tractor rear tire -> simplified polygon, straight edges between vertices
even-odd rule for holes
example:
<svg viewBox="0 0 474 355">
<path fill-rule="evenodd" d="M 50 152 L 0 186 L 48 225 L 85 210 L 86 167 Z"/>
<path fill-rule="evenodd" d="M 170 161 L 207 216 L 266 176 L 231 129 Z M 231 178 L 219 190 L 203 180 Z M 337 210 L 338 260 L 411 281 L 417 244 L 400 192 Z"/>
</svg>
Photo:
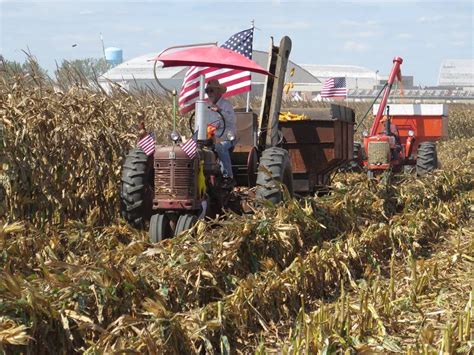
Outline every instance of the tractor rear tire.
<svg viewBox="0 0 474 355">
<path fill-rule="evenodd" d="M 185 214 L 180 216 L 179 217 L 176 226 L 175 232 L 175 236 L 177 236 L 183 232 L 188 230 L 192 228 L 197 222 L 199 218 L 195 215 L 191 214 Z"/>
<path fill-rule="evenodd" d="M 163 214 L 156 214 L 151 216 L 149 228 L 149 238 L 151 243 L 158 243 L 165 239 L 173 237 L 173 231 L 171 227 L 171 222 L 167 215 Z"/>
<path fill-rule="evenodd" d="M 140 148 L 135 148 L 130 150 L 126 157 L 122 168 L 121 187 L 120 200 L 121 198 L 121 215 L 129 224 L 136 228 L 144 228 L 144 222 L 150 216 L 151 212 L 153 193 L 153 172 L 152 163 L 149 162 L 149 158 Z"/>
<path fill-rule="evenodd" d="M 257 197 L 270 201 L 274 204 L 277 204 L 283 201 L 284 195 L 280 183 L 286 186 L 288 192 L 291 197 L 293 196 L 293 178 L 292 169 L 289 156 L 288 151 L 284 149 L 276 147 L 272 147 L 263 151 L 260 161 L 259 170 L 257 174 L 257 186 L 256 193 Z"/>
<path fill-rule="evenodd" d="M 436 142 L 423 142 L 419 145 L 418 150 L 416 164 L 416 171 L 418 176 L 422 176 L 436 169 L 438 164 L 437 152 L 436 147 Z"/>
</svg>

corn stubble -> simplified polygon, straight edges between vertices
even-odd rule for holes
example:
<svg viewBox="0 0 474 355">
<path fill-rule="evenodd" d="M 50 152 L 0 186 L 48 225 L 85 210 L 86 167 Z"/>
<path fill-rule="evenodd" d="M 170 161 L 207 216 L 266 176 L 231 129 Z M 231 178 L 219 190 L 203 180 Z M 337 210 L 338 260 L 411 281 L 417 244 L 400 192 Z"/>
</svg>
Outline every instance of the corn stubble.
<svg viewBox="0 0 474 355">
<path fill-rule="evenodd" d="M 240 216 L 230 213 L 220 219 L 198 223 L 191 231 L 155 246 L 148 243 L 146 233 L 130 228 L 118 217 L 120 169 L 123 156 L 135 139 L 135 127 L 143 119 L 164 142 L 171 125 L 171 107 L 166 99 L 144 93 L 129 95 L 117 92 L 109 96 L 76 86 L 60 92 L 47 82 L 32 83 L 30 78 L 17 77 L 14 82 L 0 84 L 1 163 L 2 215 L 0 233 L 0 352 L 70 353 L 74 352 L 199 353 L 327 353 L 331 352 L 468 353 L 473 347 L 473 299 L 472 270 L 474 255 L 472 216 L 474 149 L 472 109 L 470 105 L 450 105 L 450 139 L 439 144 L 440 170 L 422 179 L 409 175 L 396 176 L 392 185 L 373 184 L 360 174 L 338 174 L 329 194 L 257 209 L 253 215 Z M 367 109 L 367 105 L 354 105 L 359 118 Z"/>
</svg>

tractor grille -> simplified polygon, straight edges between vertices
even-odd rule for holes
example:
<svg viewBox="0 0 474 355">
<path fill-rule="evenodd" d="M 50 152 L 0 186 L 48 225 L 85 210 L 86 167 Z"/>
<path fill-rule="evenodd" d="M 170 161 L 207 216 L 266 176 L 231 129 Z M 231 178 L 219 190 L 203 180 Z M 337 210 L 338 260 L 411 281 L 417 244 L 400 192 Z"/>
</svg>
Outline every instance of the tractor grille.
<svg viewBox="0 0 474 355">
<path fill-rule="evenodd" d="M 371 164 L 388 164 L 389 162 L 390 147 L 388 142 L 369 142 L 368 145 L 368 163 Z"/>
<path fill-rule="evenodd" d="M 155 159 L 154 165 L 155 169 L 155 198 L 162 199 L 189 199 L 194 198 L 195 184 L 195 161 L 187 159 Z"/>
</svg>

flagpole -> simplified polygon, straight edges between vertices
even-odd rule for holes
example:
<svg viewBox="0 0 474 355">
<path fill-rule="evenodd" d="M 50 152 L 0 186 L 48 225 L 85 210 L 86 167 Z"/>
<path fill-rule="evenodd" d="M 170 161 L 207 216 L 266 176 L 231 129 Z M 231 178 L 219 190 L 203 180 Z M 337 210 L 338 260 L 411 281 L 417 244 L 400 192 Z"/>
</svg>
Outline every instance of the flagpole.
<svg viewBox="0 0 474 355">
<path fill-rule="evenodd" d="M 250 100 L 250 95 L 251 89 L 247 92 L 246 105 L 246 112 L 249 112 Z M 254 35 L 254 28 L 255 28 L 254 24 L 254 20 L 251 21 L 252 35 Z M 250 83 L 250 89 L 252 84 L 253 83 Z M 252 44 L 252 48 L 253 50 L 253 46 Z M 251 74 L 250 75 L 252 78 Z"/>
<path fill-rule="evenodd" d="M 348 101 L 348 92 L 349 94 L 348 88 L 347 75 L 345 75 L 345 79 L 346 93 L 345 102 L 347 105 Z"/>
<path fill-rule="evenodd" d="M 103 55 L 105 61 L 106 59 L 105 49 L 103 37 L 101 31 L 100 33 L 100 40 L 101 40 Z"/>
</svg>

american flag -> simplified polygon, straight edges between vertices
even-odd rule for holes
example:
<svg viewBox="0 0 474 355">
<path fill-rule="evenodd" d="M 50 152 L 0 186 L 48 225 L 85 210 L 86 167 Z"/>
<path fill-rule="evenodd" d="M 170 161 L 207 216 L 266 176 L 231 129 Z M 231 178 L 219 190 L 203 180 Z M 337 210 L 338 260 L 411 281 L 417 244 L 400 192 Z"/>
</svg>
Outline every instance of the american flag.
<svg viewBox="0 0 474 355">
<path fill-rule="evenodd" d="M 338 97 L 346 97 L 347 95 L 346 79 L 343 77 L 337 77 L 333 78 L 330 78 L 326 80 L 325 80 L 321 93 L 321 97 L 323 98 Z"/>
<path fill-rule="evenodd" d="M 138 141 L 137 146 L 143 150 L 147 156 L 149 156 L 154 153 L 155 147 L 155 141 L 154 136 L 150 133 Z"/>
<path fill-rule="evenodd" d="M 191 137 L 182 145 L 181 144 L 181 148 L 186 154 L 190 159 L 192 159 L 196 156 L 197 152 L 197 144 L 195 139 L 196 139 L 195 135 Z"/>
<path fill-rule="evenodd" d="M 218 79 L 220 83 L 227 87 L 227 92 L 222 96 L 227 97 L 246 92 L 251 90 L 251 75 L 249 71 L 244 71 L 224 68 L 206 67 L 190 67 L 186 73 L 181 89 L 179 100 L 180 112 L 185 113 L 191 111 L 194 107 L 195 102 L 199 95 L 198 91 L 200 75 L 205 75 L 206 84 L 210 79 Z M 252 60 L 253 27 L 235 34 L 226 41 L 221 47 L 232 50 Z"/>
</svg>

